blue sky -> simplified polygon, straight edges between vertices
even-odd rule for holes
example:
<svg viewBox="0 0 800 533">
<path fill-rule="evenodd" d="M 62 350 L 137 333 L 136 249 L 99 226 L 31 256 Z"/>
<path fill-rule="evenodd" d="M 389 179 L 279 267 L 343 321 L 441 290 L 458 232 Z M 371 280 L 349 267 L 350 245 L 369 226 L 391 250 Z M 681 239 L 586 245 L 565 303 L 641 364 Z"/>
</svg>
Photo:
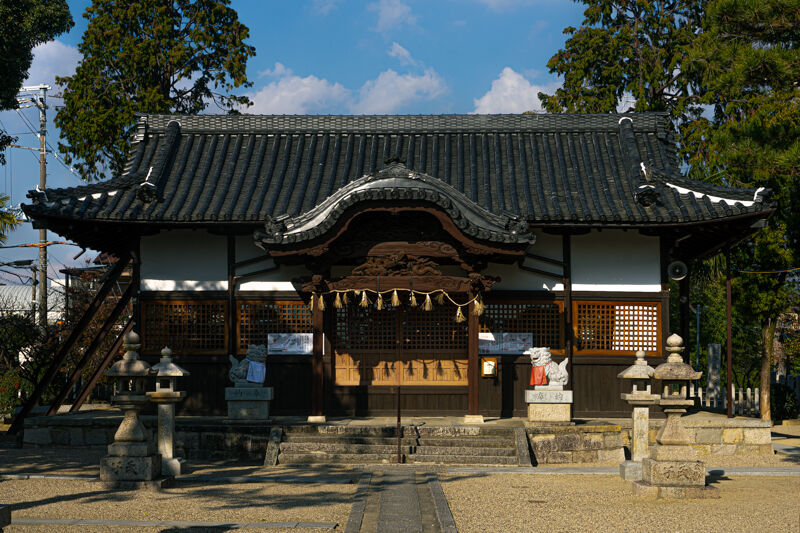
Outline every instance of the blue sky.
<svg viewBox="0 0 800 533">
<path fill-rule="evenodd" d="M 547 72 L 546 62 L 564 43 L 563 27 L 580 25 L 584 6 L 567 0 L 383 0 L 359 2 L 343 0 L 233 0 L 232 6 L 250 30 L 249 43 L 255 46 L 257 55 L 248 62 L 248 76 L 254 85 L 245 91 L 255 104 L 244 112 L 264 114 L 344 114 L 512 113 L 539 109 L 538 91 L 551 92 L 560 82 Z M 80 58 L 77 47 L 88 22 L 81 16 L 90 1 L 69 1 L 75 25 L 71 32 L 37 48 L 26 85 L 50 84 L 58 95 L 53 76 L 71 74 Z M 1 192 L 12 197 L 14 206 L 26 201 L 25 192 L 39 184 L 38 153 L 9 148 L 6 167 L 0 167 Z M 33 124 L 39 124 L 36 109 L 0 112 L 3 127 L 19 137 L 19 144 L 38 147 L 38 141 L 20 114 Z M 82 181 L 52 155 L 48 159 L 48 187 L 75 186 Z M 75 246 L 50 246 L 52 278 L 63 265 L 81 263 L 89 253 L 76 262 L 71 258 L 81 250 Z M 9 236 L 6 246 L 38 241 L 38 232 L 26 224 Z M 37 257 L 34 248 L 0 248 L 0 262 Z M 58 132 L 51 122 L 56 109 L 48 110 L 48 142 L 55 148 Z M 0 272 L 0 282 L 19 283 L 16 277 Z M 61 101 L 55 97 L 48 102 L 57 107 Z"/>
</svg>

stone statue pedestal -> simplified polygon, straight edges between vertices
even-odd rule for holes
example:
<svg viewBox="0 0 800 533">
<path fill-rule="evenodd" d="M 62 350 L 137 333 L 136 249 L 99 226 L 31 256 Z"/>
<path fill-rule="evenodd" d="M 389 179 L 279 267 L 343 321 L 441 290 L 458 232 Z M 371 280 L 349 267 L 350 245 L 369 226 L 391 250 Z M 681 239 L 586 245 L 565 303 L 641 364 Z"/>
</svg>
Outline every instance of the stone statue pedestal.
<svg viewBox="0 0 800 533">
<path fill-rule="evenodd" d="M 570 407 L 573 401 L 573 391 L 569 390 L 564 390 L 562 385 L 542 385 L 526 390 L 525 399 L 528 406 L 528 422 L 567 423 L 571 421 Z"/>
<path fill-rule="evenodd" d="M 269 406 L 272 399 L 274 389 L 271 387 L 264 387 L 260 384 L 250 383 L 237 383 L 235 387 L 227 387 L 225 390 L 225 398 L 227 402 L 227 410 L 228 414 L 226 421 L 236 422 L 241 421 L 270 422 Z"/>
</svg>

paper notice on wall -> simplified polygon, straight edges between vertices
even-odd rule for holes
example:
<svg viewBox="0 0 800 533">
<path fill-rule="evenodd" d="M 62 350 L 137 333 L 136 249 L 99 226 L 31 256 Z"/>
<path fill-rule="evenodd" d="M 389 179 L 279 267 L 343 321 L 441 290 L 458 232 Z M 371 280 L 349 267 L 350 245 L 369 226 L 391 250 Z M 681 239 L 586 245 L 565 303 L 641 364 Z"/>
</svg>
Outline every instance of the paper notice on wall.
<svg viewBox="0 0 800 533">
<path fill-rule="evenodd" d="M 253 361 L 249 361 L 247 374 L 246 379 L 248 382 L 255 383 L 263 383 L 265 379 L 266 371 L 265 363 Z"/>
<path fill-rule="evenodd" d="M 492 354 L 521 354 L 526 350 L 532 347 L 533 333 L 507 333 L 485 332 L 479 332 L 479 353 Z"/>
<path fill-rule="evenodd" d="M 313 352 L 313 333 L 270 333 L 268 336 L 268 354 L 309 355 Z"/>
</svg>

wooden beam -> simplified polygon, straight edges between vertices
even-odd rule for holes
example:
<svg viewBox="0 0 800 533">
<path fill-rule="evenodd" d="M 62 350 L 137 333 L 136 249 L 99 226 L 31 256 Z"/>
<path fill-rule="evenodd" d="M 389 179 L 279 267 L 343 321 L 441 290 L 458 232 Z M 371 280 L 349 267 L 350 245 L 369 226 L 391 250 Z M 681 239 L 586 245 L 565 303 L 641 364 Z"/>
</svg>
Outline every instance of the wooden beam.
<svg viewBox="0 0 800 533">
<path fill-rule="evenodd" d="M 479 330 L 479 317 L 474 314 L 474 302 L 469 304 L 468 309 L 468 328 L 467 332 L 468 336 L 467 342 L 468 362 L 468 415 L 479 415 L 479 399 L 478 392 L 480 371 L 479 366 L 478 334 Z M 469 294 L 470 299 L 474 298 L 475 294 L 471 292 Z"/>
<path fill-rule="evenodd" d="M 82 335 L 88 325 L 94 317 L 101 306 L 104 300 L 130 262 L 130 253 L 124 252 L 112 268 L 107 278 L 90 303 L 85 313 L 73 328 L 70 334 L 55 355 L 51 364 L 37 384 L 28 400 L 24 402 L 20 411 L 15 417 L 8 431 L 12 435 L 17 433 L 23 426 L 25 418 L 39 401 L 44 391 L 49 385 L 64 362 L 69 352 L 77 341 Z"/>
<path fill-rule="evenodd" d="M 130 301 L 134 288 L 133 284 L 129 284 L 127 288 L 107 318 L 86 349 L 83 355 L 51 404 L 46 414 L 51 415 L 56 413 L 71 389 L 75 384 L 92 356 L 111 330 Z"/>
<path fill-rule="evenodd" d="M 573 342 L 574 338 L 572 308 L 571 260 L 571 236 L 565 233 L 562 237 L 563 283 L 564 291 L 563 295 L 564 301 L 564 356 L 569 358 L 568 366 L 569 382 L 569 390 L 574 390 L 574 365 Z M 571 419 L 574 415 L 574 403 L 570 405 L 571 414 Z"/>
<path fill-rule="evenodd" d="M 312 311 L 313 335 L 312 370 L 311 383 L 311 415 L 314 417 L 320 417 L 324 416 L 324 404 L 323 400 L 324 388 L 324 371 L 323 364 L 324 336 L 324 312 L 315 300 Z M 316 296 L 312 295 L 312 299 Z"/>
<path fill-rule="evenodd" d="M 70 412 L 78 411 L 96 385 L 99 378 L 103 372 L 108 366 L 122 346 L 125 334 L 133 330 L 134 324 L 133 318 L 131 318 L 119 333 L 115 342 L 106 354 L 104 358 L 95 370 L 93 374 L 75 401 L 70 408 Z"/>
</svg>

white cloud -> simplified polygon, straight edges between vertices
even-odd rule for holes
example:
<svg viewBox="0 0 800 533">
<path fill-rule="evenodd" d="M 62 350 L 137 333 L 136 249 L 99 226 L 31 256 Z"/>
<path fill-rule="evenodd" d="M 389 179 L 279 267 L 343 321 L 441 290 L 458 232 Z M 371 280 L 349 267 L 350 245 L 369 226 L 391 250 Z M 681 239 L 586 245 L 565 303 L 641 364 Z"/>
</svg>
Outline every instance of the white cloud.
<svg viewBox="0 0 800 533">
<path fill-rule="evenodd" d="M 412 13 L 410 7 L 401 0 L 379 0 L 366 6 L 368 10 L 377 12 L 378 19 L 373 30 L 379 33 L 384 33 L 392 29 L 398 28 L 404 25 L 412 25 L 416 22 L 416 18 Z"/>
<path fill-rule="evenodd" d="M 361 88 L 359 94 L 359 100 L 350 107 L 353 112 L 361 114 L 379 114 L 392 113 L 414 101 L 422 99 L 432 99 L 443 93 L 446 88 L 444 81 L 434 70 L 429 68 L 422 75 L 406 74 L 399 74 L 391 69 L 384 71 L 374 80 L 367 81 Z"/>
<path fill-rule="evenodd" d="M 266 71 L 268 75 L 280 78 L 268 84 L 255 93 L 248 95 L 254 104 L 243 111 L 254 114 L 300 114 L 324 112 L 332 107 L 338 106 L 350 100 L 350 91 L 338 83 L 333 83 L 312 75 L 302 77 L 295 75 L 281 63 L 276 63 L 274 69 Z"/>
<path fill-rule="evenodd" d="M 477 0 L 477 2 L 486 6 L 492 10 L 497 11 L 501 11 L 514 8 L 519 5 L 531 4 L 534 0 Z"/>
<path fill-rule="evenodd" d="M 64 44 L 56 40 L 36 46 L 33 50 L 34 58 L 24 85 L 32 85 L 47 84 L 55 87 L 55 77 L 72 75 L 81 57 L 80 52 L 74 47 Z"/>
<path fill-rule="evenodd" d="M 330 12 L 338 7 L 339 0 L 312 0 L 312 10 L 316 13 L 322 15 L 326 15 Z"/>
<path fill-rule="evenodd" d="M 391 69 L 382 72 L 375 79 L 366 81 L 358 90 L 348 89 L 337 82 L 333 82 L 311 75 L 301 77 L 281 63 L 276 62 L 273 68 L 262 72 L 260 76 L 269 76 L 275 79 L 255 92 L 247 95 L 254 103 L 251 107 L 242 109 L 243 112 L 254 114 L 297 114 L 350 112 L 360 114 L 382 114 L 395 112 L 412 103 L 422 100 L 435 98 L 446 90 L 446 85 L 440 76 L 431 68 L 427 69 L 420 75 L 410 73 L 400 74 Z"/>
<path fill-rule="evenodd" d="M 417 63 L 413 58 L 408 50 L 407 50 L 398 43 L 394 41 L 388 53 L 391 57 L 398 59 L 403 65 L 416 65 Z"/>
<path fill-rule="evenodd" d="M 521 113 L 525 111 L 538 111 L 542 109 L 541 103 L 538 97 L 538 92 L 550 92 L 558 85 L 554 84 L 543 86 L 533 85 L 524 77 L 509 67 L 505 67 L 497 78 L 492 83 L 491 89 L 481 97 L 474 100 L 475 109 L 474 113 L 480 114 L 501 113 Z"/>
</svg>

